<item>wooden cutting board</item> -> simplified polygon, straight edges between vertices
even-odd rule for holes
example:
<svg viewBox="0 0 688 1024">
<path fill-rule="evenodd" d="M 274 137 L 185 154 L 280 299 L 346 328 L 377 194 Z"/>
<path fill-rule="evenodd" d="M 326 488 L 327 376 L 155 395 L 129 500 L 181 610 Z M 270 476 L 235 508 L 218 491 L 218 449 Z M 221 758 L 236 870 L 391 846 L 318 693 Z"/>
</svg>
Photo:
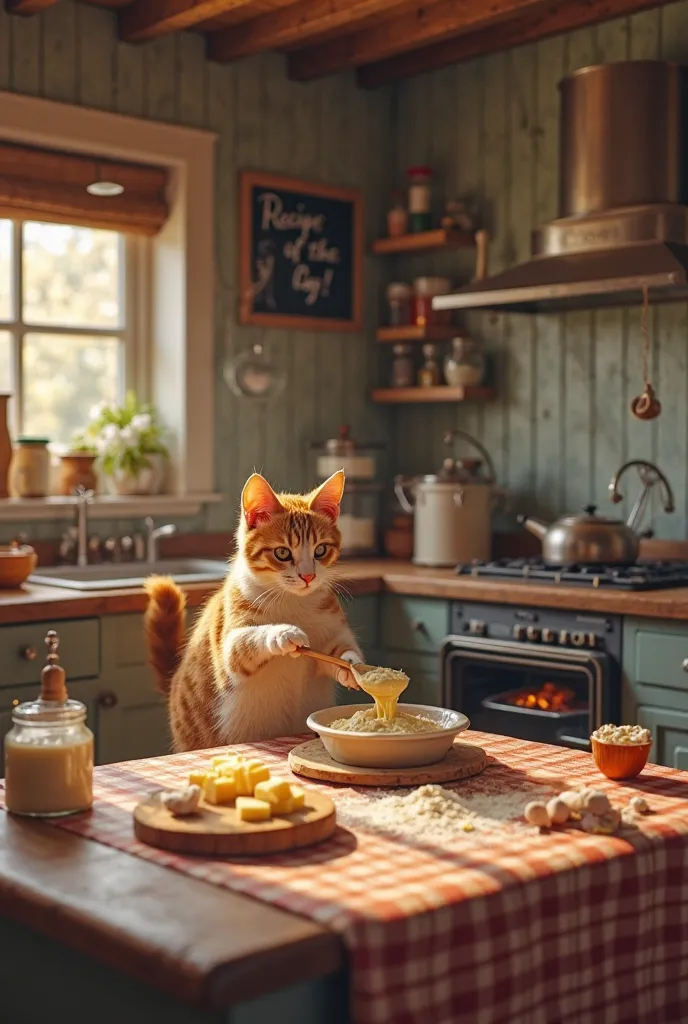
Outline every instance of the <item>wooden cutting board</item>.
<svg viewBox="0 0 688 1024">
<path fill-rule="evenodd" d="M 211 856 L 258 855 L 290 850 L 323 841 L 331 836 L 336 826 L 335 806 L 328 797 L 312 790 L 306 790 L 305 808 L 286 816 L 277 816 L 265 822 L 240 822 L 235 807 L 210 805 L 202 801 L 197 812 L 192 815 L 176 818 L 162 805 L 157 794 L 138 804 L 134 811 L 134 832 L 141 842 L 173 852 Z"/>
<path fill-rule="evenodd" d="M 477 775 L 487 766 L 487 755 L 482 748 L 457 740 L 443 760 L 435 764 L 420 767 L 395 769 L 365 768 L 342 764 L 332 759 L 319 738 L 295 746 L 289 753 L 289 766 L 294 773 L 321 781 L 360 786 L 414 787 L 427 784 L 455 781 Z"/>
</svg>

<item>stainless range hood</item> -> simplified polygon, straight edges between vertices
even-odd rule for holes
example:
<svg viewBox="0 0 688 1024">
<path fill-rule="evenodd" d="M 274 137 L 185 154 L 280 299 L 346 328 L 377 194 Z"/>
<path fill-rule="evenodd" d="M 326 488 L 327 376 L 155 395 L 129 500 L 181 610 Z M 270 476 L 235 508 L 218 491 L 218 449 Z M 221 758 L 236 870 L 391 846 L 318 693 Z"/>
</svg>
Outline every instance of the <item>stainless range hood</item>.
<svg viewBox="0 0 688 1024">
<path fill-rule="evenodd" d="M 652 302 L 688 301 L 688 172 L 686 118 L 688 112 L 686 68 L 658 61 L 630 61 L 581 69 L 561 82 L 560 217 L 533 233 L 531 260 L 432 301 L 436 309 L 486 309 L 496 311 L 534 313 L 640 304 L 645 287 Z"/>
</svg>

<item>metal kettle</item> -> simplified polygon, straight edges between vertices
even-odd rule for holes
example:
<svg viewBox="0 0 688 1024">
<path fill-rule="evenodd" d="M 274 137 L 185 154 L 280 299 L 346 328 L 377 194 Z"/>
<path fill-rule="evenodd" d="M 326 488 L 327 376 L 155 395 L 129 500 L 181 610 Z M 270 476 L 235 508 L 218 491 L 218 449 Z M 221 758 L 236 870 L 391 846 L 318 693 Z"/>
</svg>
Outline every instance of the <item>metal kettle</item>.
<svg viewBox="0 0 688 1024">
<path fill-rule="evenodd" d="M 519 516 L 517 521 L 530 532 L 541 539 L 543 560 L 549 565 L 558 566 L 582 564 L 629 565 L 637 560 L 640 544 L 639 524 L 653 486 L 657 483 L 662 484 L 664 512 L 674 512 L 674 499 L 668 480 L 656 466 L 643 460 L 632 460 L 621 467 L 613 477 L 609 487 L 611 501 L 616 504 L 623 499 L 618 487 L 622 474 L 632 466 L 637 467 L 643 485 L 643 489 L 632 510 L 627 523 L 597 514 L 596 506 L 588 504 L 580 515 L 565 516 L 549 524 L 533 517 Z"/>
</svg>

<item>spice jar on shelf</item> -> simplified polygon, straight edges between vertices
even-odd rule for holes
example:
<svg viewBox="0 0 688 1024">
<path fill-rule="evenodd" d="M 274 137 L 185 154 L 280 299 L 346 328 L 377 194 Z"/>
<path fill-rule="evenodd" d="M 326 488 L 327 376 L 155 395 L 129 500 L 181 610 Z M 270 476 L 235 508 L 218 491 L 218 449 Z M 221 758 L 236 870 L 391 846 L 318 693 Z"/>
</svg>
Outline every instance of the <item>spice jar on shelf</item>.
<svg viewBox="0 0 688 1024">
<path fill-rule="evenodd" d="M 438 311 L 432 309 L 432 300 L 435 296 L 448 294 L 451 289 L 451 283 L 449 279 L 436 277 L 419 277 L 413 281 L 413 292 L 411 302 L 411 322 L 418 326 L 440 325 L 451 323 L 451 310 Z"/>
<path fill-rule="evenodd" d="M 389 237 L 399 237 L 405 235 L 408 230 L 408 212 L 404 204 L 404 193 L 399 191 L 394 191 L 391 196 L 391 205 L 387 215 L 387 229 Z"/>
<path fill-rule="evenodd" d="M 395 344 L 393 347 L 393 357 L 391 379 L 391 386 L 397 388 L 413 387 L 415 381 L 414 364 L 411 346 L 403 344 Z"/>
<path fill-rule="evenodd" d="M 437 354 L 438 348 L 436 344 L 428 343 L 423 345 L 422 350 L 424 358 L 424 362 L 418 372 L 418 385 L 421 387 L 432 387 L 440 384 L 440 370 L 437 358 Z"/>
<path fill-rule="evenodd" d="M 452 339 L 450 352 L 445 356 L 444 365 L 444 374 L 447 384 L 454 386 L 475 387 L 480 385 L 484 379 L 486 362 L 482 348 L 478 342 L 467 336 L 458 336 Z"/>
<path fill-rule="evenodd" d="M 388 324 L 393 327 L 400 326 L 405 326 L 410 324 L 411 309 L 411 288 L 408 284 L 400 282 L 395 282 L 388 285 L 386 291 L 386 295 L 388 306 Z"/>
<path fill-rule="evenodd" d="M 425 166 L 414 166 L 407 171 L 408 181 L 409 233 L 421 233 L 430 230 L 432 226 L 431 213 L 431 200 L 430 183 L 432 175 L 431 169 Z"/>
</svg>

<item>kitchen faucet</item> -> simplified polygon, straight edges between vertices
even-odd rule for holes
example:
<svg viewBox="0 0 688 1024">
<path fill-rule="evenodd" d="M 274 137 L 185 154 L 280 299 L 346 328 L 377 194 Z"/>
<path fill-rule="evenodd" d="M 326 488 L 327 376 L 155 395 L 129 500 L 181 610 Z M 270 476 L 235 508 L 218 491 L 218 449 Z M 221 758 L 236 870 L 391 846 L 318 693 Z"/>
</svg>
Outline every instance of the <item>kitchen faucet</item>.
<svg viewBox="0 0 688 1024">
<path fill-rule="evenodd" d="M 670 485 L 664 474 L 653 464 L 645 460 L 631 460 L 622 465 L 613 476 L 608 488 L 611 502 L 616 504 L 623 500 L 623 496 L 619 490 L 619 483 L 625 471 L 633 466 L 637 467 L 639 476 L 643 487 L 631 511 L 627 525 L 638 534 L 638 529 L 649 500 L 652 488 L 659 483 L 662 494 L 664 511 L 668 514 L 673 512 L 675 508 L 673 493 Z"/>
<path fill-rule="evenodd" d="M 76 495 L 78 500 L 77 507 L 77 566 L 84 567 L 88 565 L 88 506 L 93 497 L 93 490 L 86 490 L 81 484 L 76 490 Z"/>
<path fill-rule="evenodd" d="M 157 542 L 160 537 L 170 536 L 175 533 L 177 528 L 174 524 L 167 524 L 156 528 L 152 517 L 147 517 L 144 521 L 146 529 L 146 560 L 150 565 L 158 560 L 157 546 Z"/>
</svg>

